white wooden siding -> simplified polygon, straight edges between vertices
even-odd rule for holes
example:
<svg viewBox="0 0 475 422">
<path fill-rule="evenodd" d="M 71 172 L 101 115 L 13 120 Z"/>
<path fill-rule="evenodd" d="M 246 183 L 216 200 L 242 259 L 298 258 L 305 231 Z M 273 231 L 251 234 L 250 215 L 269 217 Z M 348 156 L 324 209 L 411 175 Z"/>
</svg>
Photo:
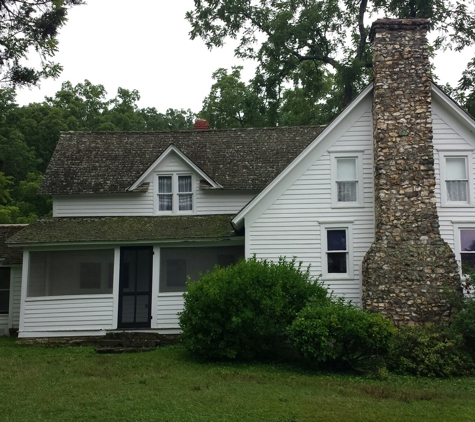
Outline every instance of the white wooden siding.
<svg viewBox="0 0 475 422">
<path fill-rule="evenodd" d="M 21 266 L 12 267 L 11 274 L 11 287 L 10 294 L 12 297 L 12 302 L 11 300 L 12 307 L 10 310 L 10 320 L 9 324 L 11 328 L 19 328 L 20 311 L 21 303 L 21 288 L 22 274 L 22 270 Z"/>
<path fill-rule="evenodd" d="M 9 315 L 7 314 L 0 314 L 0 336 L 7 335 L 8 335 L 9 331 L 8 323 L 9 319 Z"/>
<path fill-rule="evenodd" d="M 179 329 L 179 317 L 178 313 L 182 311 L 184 302 L 183 295 L 182 293 L 162 293 L 158 295 L 157 306 L 157 318 L 152 327 L 152 328 L 165 329 Z"/>
<path fill-rule="evenodd" d="M 258 191 L 234 191 L 226 190 L 228 191 L 214 190 L 197 190 L 196 195 L 196 213 L 201 215 L 220 214 L 236 214 L 250 201 L 258 194 Z"/>
<path fill-rule="evenodd" d="M 361 116 L 346 133 L 334 142 L 329 151 L 333 152 L 354 151 L 363 152 L 364 207 L 331 208 L 330 152 L 326 152 L 288 189 L 249 227 L 246 227 L 248 239 L 246 254 L 250 256 L 255 254 L 260 258 L 265 258 L 275 261 L 281 256 L 285 256 L 289 259 L 294 257 L 306 267 L 310 264 L 312 276 L 317 277 L 322 273 L 321 246 L 321 224 L 339 222 L 344 226 L 351 222 L 352 227 L 354 279 L 326 280 L 327 285 L 337 294 L 358 303 L 361 299 L 361 280 L 360 269 L 363 258 L 374 239 L 374 227 L 372 163 L 372 122 L 371 109 L 361 110 Z"/>
<path fill-rule="evenodd" d="M 154 208 L 154 199 L 152 187 L 149 187 L 149 191 L 144 193 L 112 194 L 53 196 L 53 217 L 75 217 L 98 216 L 152 216 Z"/>
<path fill-rule="evenodd" d="M 25 336 L 27 332 L 82 331 L 104 330 L 114 328 L 116 322 L 113 319 L 113 307 L 114 297 L 111 295 L 92 295 L 90 296 L 79 296 L 36 298 L 26 298 L 24 305 L 24 311 L 21 336 Z"/>
<path fill-rule="evenodd" d="M 432 112 L 434 136 L 433 140 L 434 144 L 434 158 L 436 182 L 435 192 L 437 200 L 440 229 L 441 236 L 452 248 L 456 252 L 454 225 L 455 221 L 475 222 L 475 207 L 441 207 L 441 190 L 440 167 L 441 165 L 440 160 L 439 151 L 463 150 L 464 154 L 474 148 L 473 145 L 461 136 L 457 130 L 449 125 L 445 120 L 442 111 L 435 105 L 436 110 Z M 475 168 L 472 167 L 469 172 L 473 182 L 473 186 L 475 186 Z M 472 163 L 475 162 L 475 157 L 473 151 L 469 154 L 472 158 Z"/>
</svg>

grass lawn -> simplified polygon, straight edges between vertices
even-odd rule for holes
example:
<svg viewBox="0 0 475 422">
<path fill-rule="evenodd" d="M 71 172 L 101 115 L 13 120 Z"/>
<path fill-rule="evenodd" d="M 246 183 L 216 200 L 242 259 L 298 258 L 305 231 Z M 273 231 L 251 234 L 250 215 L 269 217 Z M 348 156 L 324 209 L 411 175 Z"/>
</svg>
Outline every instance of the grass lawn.
<svg viewBox="0 0 475 422">
<path fill-rule="evenodd" d="M 145 353 L 121 355 L 99 355 L 91 348 L 80 347 L 51 349 L 40 347 L 17 346 L 14 340 L 0 337 L 0 421 L 261 421 L 363 421 L 367 422 L 412 421 L 475 421 L 475 378 L 453 379 L 423 379 L 391 376 L 383 381 L 350 375 L 318 373 L 287 365 L 264 364 L 203 364 L 189 360 L 180 346 L 169 346 Z"/>
</svg>

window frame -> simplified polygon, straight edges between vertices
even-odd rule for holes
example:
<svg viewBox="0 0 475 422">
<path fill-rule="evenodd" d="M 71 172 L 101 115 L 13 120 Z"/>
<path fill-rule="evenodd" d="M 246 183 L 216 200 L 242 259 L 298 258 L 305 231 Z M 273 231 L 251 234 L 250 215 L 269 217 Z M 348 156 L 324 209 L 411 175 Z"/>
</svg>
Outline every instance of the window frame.
<svg viewBox="0 0 475 422">
<path fill-rule="evenodd" d="M 459 151 L 439 151 L 439 166 L 440 178 L 439 182 L 440 186 L 440 202 L 442 207 L 474 207 L 473 190 L 473 181 L 472 170 L 473 168 L 472 151 L 463 150 Z M 447 178 L 447 158 L 463 158 L 465 159 L 467 183 L 467 201 L 451 201 L 448 199 Z"/>
<path fill-rule="evenodd" d="M 165 172 L 155 173 L 155 186 L 154 190 L 155 198 L 154 203 L 155 215 L 187 215 L 195 214 L 195 199 L 196 195 L 195 180 L 194 174 L 187 172 L 173 172 L 169 173 Z M 172 199 L 172 210 L 159 210 L 159 197 L 161 194 L 159 191 L 159 177 L 171 177 L 172 180 L 171 193 L 162 193 L 164 194 L 171 195 Z M 191 178 L 191 192 L 179 192 L 179 178 L 184 176 L 187 176 Z M 179 210 L 179 199 L 180 195 L 191 195 L 191 210 Z"/>
<path fill-rule="evenodd" d="M 6 310 L 1 310 L 0 308 L 0 315 L 7 315 L 10 313 L 12 297 L 11 292 L 12 285 L 11 287 L 11 280 L 12 274 L 11 276 L 12 268 L 8 266 L 4 266 L 0 265 L 0 269 L 5 269 L 5 272 L 8 273 L 8 288 L 1 288 L 1 285 L 0 287 L 0 291 L 5 292 L 7 292 L 8 295 L 7 308 Z"/>
<path fill-rule="evenodd" d="M 323 280 L 348 279 L 354 279 L 353 243 L 353 227 L 352 223 L 344 222 L 336 222 L 334 223 L 320 223 L 321 233 L 321 267 Z M 346 234 L 346 244 L 347 248 L 345 252 L 347 255 L 347 269 L 346 273 L 328 273 L 328 254 L 333 252 L 327 250 L 327 232 L 334 230 L 345 230 Z"/>
<path fill-rule="evenodd" d="M 331 196 L 332 208 L 355 208 L 364 207 L 364 197 L 363 174 L 363 152 L 332 152 L 330 155 L 331 177 Z M 356 183 L 356 201 L 338 201 L 338 183 L 345 180 L 338 180 L 337 173 L 337 164 L 339 159 L 354 159 L 355 161 L 356 179 L 351 181 Z"/>
<path fill-rule="evenodd" d="M 462 270 L 462 253 L 467 253 L 467 251 L 463 252 L 461 242 L 462 238 L 461 233 L 463 230 L 467 230 L 475 231 L 475 221 L 473 222 L 462 222 L 464 223 L 459 222 L 458 224 L 454 224 L 454 241 L 455 251 L 454 249 L 456 259 L 459 266 L 459 272 L 462 282 L 464 278 Z M 470 294 L 474 293 L 473 286 Z M 473 251 L 474 256 L 475 255 L 475 251 Z"/>
</svg>

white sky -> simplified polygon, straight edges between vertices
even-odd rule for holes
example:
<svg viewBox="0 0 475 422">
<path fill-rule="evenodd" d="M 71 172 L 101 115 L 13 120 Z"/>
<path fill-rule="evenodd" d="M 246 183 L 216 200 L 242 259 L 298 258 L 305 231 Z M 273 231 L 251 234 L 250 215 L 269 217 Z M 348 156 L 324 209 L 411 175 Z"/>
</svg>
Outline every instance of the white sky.
<svg viewBox="0 0 475 422">
<path fill-rule="evenodd" d="M 53 59 L 65 68 L 58 79 L 42 81 L 40 87 L 17 90 L 17 102 L 21 105 L 43 101 L 45 96 L 53 96 L 60 89 L 62 81 L 69 81 L 74 85 L 87 79 L 95 85 L 102 84 L 106 88 L 109 97 L 114 97 L 119 87 L 131 90 L 137 89 L 141 96 L 139 107 L 154 107 L 160 112 L 165 112 L 167 108 L 189 109 L 197 113 L 201 108 L 203 99 L 208 95 L 213 82 L 211 76 L 214 71 L 221 67 L 229 69 L 234 65 L 244 65 L 243 79 L 248 80 L 254 75 L 255 63 L 234 58 L 235 43 L 228 42 L 225 47 L 209 51 L 201 39 L 190 41 L 188 34 L 191 26 L 185 19 L 185 13 L 193 8 L 194 0 L 87 0 L 87 5 L 73 7 L 68 14 L 69 20 L 59 35 L 59 51 Z M 470 53 L 457 53 L 447 52 L 439 55 L 435 62 L 441 85 L 447 82 L 455 85 L 470 58 Z"/>
</svg>

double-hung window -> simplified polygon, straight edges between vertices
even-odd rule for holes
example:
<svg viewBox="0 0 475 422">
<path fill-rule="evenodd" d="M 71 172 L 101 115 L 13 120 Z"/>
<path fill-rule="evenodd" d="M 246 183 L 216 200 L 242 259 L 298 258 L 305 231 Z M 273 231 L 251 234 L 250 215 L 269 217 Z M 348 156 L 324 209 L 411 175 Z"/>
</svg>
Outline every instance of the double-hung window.
<svg viewBox="0 0 475 422">
<path fill-rule="evenodd" d="M 362 159 L 362 154 L 346 153 L 340 154 L 331 154 L 332 197 L 332 207 L 357 207 L 363 205 L 363 184 L 361 179 L 362 169 L 361 171 Z"/>
<path fill-rule="evenodd" d="M 462 272 L 464 266 L 468 266 L 475 270 L 475 229 L 460 229 L 460 256 L 461 260 Z"/>
<path fill-rule="evenodd" d="M 467 162 L 467 157 L 446 157 L 446 177 L 447 199 L 448 201 L 461 202 L 468 202 L 468 185 Z"/>
<path fill-rule="evenodd" d="M 322 273 L 325 278 L 346 278 L 353 277 L 351 245 L 351 224 L 343 224 L 333 223 L 331 224 L 324 224 L 321 226 L 322 254 Z"/>
<path fill-rule="evenodd" d="M 171 174 L 173 175 L 158 175 L 158 204 L 157 208 L 159 213 L 165 212 L 166 213 L 193 212 L 193 179 L 191 175 Z"/>
<path fill-rule="evenodd" d="M 470 206 L 473 202 L 473 196 L 471 192 L 472 186 L 470 178 L 471 158 L 468 153 L 463 154 L 445 153 L 440 156 L 441 192 L 441 202 L 443 206 Z"/>
</svg>

